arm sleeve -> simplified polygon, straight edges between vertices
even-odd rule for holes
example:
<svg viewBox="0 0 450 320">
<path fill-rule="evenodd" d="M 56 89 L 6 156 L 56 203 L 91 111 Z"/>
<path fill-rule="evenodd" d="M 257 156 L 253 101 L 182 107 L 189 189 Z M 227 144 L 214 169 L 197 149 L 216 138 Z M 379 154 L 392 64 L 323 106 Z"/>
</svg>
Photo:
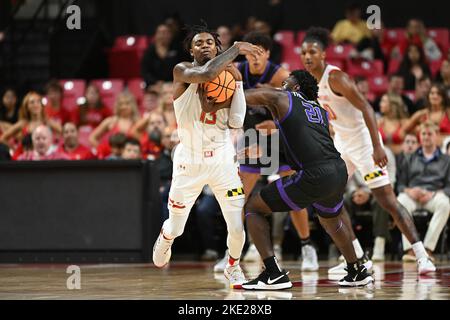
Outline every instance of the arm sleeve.
<svg viewBox="0 0 450 320">
<path fill-rule="evenodd" d="M 229 126 L 235 129 L 243 127 L 246 111 L 246 105 L 245 96 L 243 88 L 243 81 L 236 81 L 236 89 L 234 95 L 233 95 L 230 109 L 229 120 L 228 122 Z"/>
</svg>

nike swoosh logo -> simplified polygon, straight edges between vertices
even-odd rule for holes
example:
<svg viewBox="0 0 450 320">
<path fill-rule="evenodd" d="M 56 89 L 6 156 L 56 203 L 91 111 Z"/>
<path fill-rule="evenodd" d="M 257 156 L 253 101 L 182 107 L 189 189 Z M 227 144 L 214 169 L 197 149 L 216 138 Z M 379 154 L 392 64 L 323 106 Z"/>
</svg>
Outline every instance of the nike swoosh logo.
<svg viewBox="0 0 450 320">
<path fill-rule="evenodd" d="M 283 273 L 282 275 L 272 280 L 272 278 L 271 280 L 269 276 L 268 283 L 269 285 L 272 284 L 283 277 L 284 275 Z"/>
</svg>

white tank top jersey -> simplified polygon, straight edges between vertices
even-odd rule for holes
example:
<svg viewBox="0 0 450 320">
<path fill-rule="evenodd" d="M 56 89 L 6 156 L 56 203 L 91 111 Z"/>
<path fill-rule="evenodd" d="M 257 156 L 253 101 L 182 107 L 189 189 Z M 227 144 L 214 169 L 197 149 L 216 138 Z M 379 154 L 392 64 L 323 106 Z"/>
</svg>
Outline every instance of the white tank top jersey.
<svg viewBox="0 0 450 320">
<path fill-rule="evenodd" d="M 334 70 L 341 70 L 337 67 L 332 65 L 327 65 L 319 84 L 318 100 L 322 107 L 328 111 L 330 123 L 331 123 L 336 134 L 343 136 L 356 135 L 362 131 L 367 129 L 362 112 L 355 107 L 344 97 L 336 95 L 331 89 L 328 82 L 329 74 Z"/>
<path fill-rule="evenodd" d="M 174 101 L 174 107 L 177 124 L 177 129 L 180 140 L 180 144 L 177 148 L 176 154 L 179 158 L 178 161 L 193 164 L 225 162 L 235 162 L 235 150 L 233 146 L 228 125 L 229 109 L 222 109 L 214 113 L 204 113 L 202 110 L 200 100 L 197 92 L 198 84 L 190 84 L 183 94 Z"/>
</svg>

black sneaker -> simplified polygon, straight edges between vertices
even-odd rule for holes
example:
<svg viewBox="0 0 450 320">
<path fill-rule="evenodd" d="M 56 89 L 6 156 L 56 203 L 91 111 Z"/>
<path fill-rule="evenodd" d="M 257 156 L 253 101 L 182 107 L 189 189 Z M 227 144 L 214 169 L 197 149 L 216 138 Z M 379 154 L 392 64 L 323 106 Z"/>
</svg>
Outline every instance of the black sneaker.
<svg viewBox="0 0 450 320">
<path fill-rule="evenodd" d="M 242 284 L 242 288 L 248 290 L 279 290 L 291 288 L 293 286 L 288 276 L 288 272 L 283 269 L 281 274 L 277 276 L 271 277 L 268 272 L 267 273 L 265 269 L 257 278 L 246 283 Z"/>
<path fill-rule="evenodd" d="M 363 265 L 359 265 L 358 270 L 355 272 L 350 272 L 346 269 L 348 273 L 347 275 L 338 282 L 339 285 L 345 287 L 355 287 L 368 285 L 369 283 L 373 283 L 374 281 L 373 277 L 368 273 L 366 267 Z"/>
</svg>

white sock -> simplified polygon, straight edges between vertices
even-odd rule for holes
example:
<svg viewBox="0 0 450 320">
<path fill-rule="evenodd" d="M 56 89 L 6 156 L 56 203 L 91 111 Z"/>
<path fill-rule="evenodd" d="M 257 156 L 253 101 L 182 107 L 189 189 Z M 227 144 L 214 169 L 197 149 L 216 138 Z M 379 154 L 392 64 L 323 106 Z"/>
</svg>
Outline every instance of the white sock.
<svg viewBox="0 0 450 320">
<path fill-rule="evenodd" d="M 428 256 L 428 255 L 422 242 L 423 241 L 419 241 L 413 244 L 412 243 L 412 248 L 415 254 L 417 260 L 423 258 L 427 258 Z"/>
<path fill-rule="evenodd" d="M 384 255 L 385 243 L 385 238 L 381 237 L 376 237 L 375 240 L 374 246 L 373 253 L 379 255 Z"/>
<path fill-rule="evenodd" d="M 360 244 L 358 239 L 356 239 L 352 241 L 353 246 L 355 250 L 356 255 L 358 259 L 362 258 L 364 256 L 364 252 Z"/>
</svg>

